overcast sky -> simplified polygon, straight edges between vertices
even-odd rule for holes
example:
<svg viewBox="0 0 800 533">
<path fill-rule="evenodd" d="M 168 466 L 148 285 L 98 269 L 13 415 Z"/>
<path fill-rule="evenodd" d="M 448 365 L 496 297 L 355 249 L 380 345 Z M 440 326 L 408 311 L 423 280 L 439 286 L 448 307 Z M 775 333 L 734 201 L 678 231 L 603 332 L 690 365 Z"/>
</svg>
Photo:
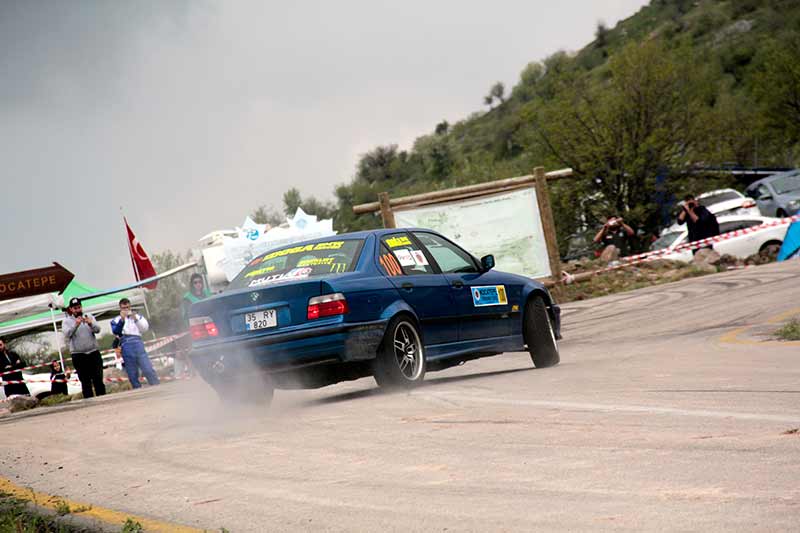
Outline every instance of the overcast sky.
<svg viewBox="0 0 800 533">
<path fill-rule="evenodd" d="M 359 1 L 143 1 L 51 2 L 0 0 L 0 207 L 2 226 L 0 273 L 48 265 L 57 259 L 87 284 L 101 288 L 134 280 L 119 208 L 123 208 L 143 247 L 151 254 L 168 249 L 184 251 L 209 231 L 237 226 L 260 203 L 280 207 L 283 190 L 296 185 L 303 194 L 331 200 L 334 185 L 351 180 L 358 155 L 382 143 L 408 147 L 416 136 L 429 132 L 444 118 L 452 123 L 479 109 L 491 83 L 501 79 L 510 90 L 523 67 L 560 49 L 577 50 L 593 39 L 594 28 L 600 19 L 610 25 L 635 13 L 646 0 L 481 1 L 451 0 Z"/>
</svg>

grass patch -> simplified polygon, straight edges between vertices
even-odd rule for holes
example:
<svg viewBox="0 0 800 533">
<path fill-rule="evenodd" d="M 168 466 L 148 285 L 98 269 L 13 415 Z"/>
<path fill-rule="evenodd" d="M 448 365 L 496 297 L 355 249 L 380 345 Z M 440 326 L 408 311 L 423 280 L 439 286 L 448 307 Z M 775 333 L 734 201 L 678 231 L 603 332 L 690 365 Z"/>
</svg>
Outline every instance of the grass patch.
<svg viewBox="0 0 800 533">
<path fill-rule="evenodd" d="M 31 533 L 68 533 L 91 532 L 92 530 L 81 527 L 76 527 L 58 523 L 54 518 L 39 514 L 29 508 L 25 502 L 7 494 L 0 492 L 0 532 Z"/>
<path fill-rule="evenodd" d="M 59 516 L 64 516 L 70 514 L 72 511 L 68 503 L 62 500 L 58 500 L 55 505 L 56 514 Z"/>
<path fill-rule="evenodd" d="M 121 533 L 143 533 L 144 529 L 141 523 L 130 518 L 128 518 L 121 529 Z"/>
<path fill-rule="evenodd" d="M 795 317 L 783 325 L 782 327 L 775 331 L 775 336 L 780 339 L 786 341 L 795 341 L 800 340 L 800 319 Z"/>
<path fill-rule="evenodd" d="M 131 386 L 130 382 L 124 381 L 126 382 L 106 383 L 106 394 L 112 394 L 125 391 L 132 390 L 132 386 Z"/>
<path fill-rule="evenodd" d="M 73 399 L 72 396 L 60 394 L 49 396 L 41 400 L 39 404 L 41 406 L 52 406 L 71 401 Z"/>
</svg>

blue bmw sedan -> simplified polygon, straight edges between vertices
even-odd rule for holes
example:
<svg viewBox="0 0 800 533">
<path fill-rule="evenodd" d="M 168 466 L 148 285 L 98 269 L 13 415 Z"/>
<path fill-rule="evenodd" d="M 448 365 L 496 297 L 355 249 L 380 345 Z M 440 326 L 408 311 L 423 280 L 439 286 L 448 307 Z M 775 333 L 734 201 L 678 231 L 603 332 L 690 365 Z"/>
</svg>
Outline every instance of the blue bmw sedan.
<svg viewBox="0 0 800 533">
<path fill-rule="evenodd" d="M 470 360 L 511 351 L 529 350 L 534 366 L 547 367 L 559 363 L 560 310 L 542 283 L 525 277 L 493 270 L 495 257 L 488 255 L 479 260 L 445 237 L 431 230 L 413 228 L 366 231 L 305 242 L 264 253 L 252 260 L 222 293 L 192 305 L 189 317 L 193 346 L 191 357 L 196 369 L 224 400 L 270 402 L 275 388 L 313 388 L 372 375 L 381 388 L 409 388 L 421 382 L 427 372 L 441 370 Z"/>
</svg>

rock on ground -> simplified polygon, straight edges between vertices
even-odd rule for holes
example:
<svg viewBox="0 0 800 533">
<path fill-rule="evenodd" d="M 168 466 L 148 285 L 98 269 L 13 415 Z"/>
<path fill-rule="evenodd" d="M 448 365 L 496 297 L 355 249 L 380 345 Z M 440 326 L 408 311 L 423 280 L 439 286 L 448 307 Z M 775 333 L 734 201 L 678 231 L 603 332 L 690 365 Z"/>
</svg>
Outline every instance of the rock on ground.
<svg viewBox="0 0 800 533">
<path fill-rule="evenodd" d="M 704 264 L 714 266 L 720 263 L 721 257 L 717 252 L 712 249 L 704 248 L 697 251 L 693 258 L 693 263 L 698 264 Z"/>
<path fill-rule="evenodd" d="M 600 260 L 607 263 L 618 259 L 620 254 L 620 250 L 614 245 L 608 245 L 603 251 L 600 256 Z"/>
<path fill-rule="evenodd" d="M 9 408 L 10 412 L 14 413 L 15 412 L 22 411 L 30 409 L 34 407 L 38 404 L 38 400 L 36 398 L 28 396 L 15 396 L 8 400 Z"/>
</svg>

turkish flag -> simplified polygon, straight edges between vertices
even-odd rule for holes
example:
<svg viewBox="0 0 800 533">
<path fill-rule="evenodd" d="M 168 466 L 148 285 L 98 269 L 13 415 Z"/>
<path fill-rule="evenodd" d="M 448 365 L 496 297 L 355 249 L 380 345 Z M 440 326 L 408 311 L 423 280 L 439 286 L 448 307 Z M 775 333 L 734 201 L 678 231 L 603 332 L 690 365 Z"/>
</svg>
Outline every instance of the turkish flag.
<svg viewBox="0 0 800 533">
<path fill-rule="evenodd" d="M 134 272 L 137 282 L 157 275 L 156 271 L 149 257 L 137 239 L 129 225 L 125 217 L 123 216 L 127 231 L 129 248 Z M 151 290 L 157 289 L 157 281 L 143 286 Z"/>
</svg>

